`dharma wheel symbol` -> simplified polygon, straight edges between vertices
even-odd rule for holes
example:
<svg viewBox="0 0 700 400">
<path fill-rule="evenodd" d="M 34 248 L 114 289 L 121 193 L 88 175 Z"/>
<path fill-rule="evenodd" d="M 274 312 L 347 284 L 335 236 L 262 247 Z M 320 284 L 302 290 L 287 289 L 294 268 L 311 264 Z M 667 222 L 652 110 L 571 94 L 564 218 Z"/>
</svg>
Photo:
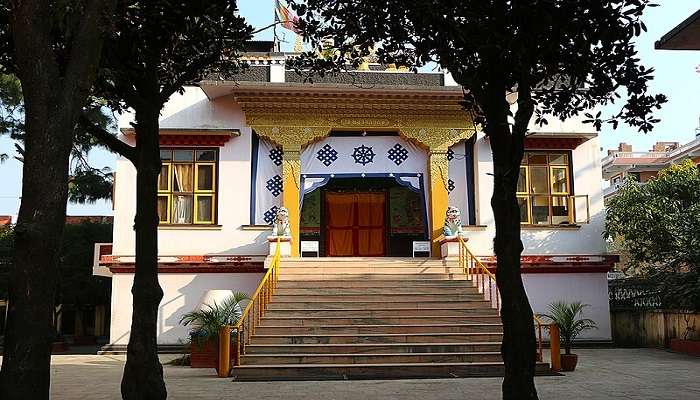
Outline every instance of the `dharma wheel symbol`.
<svg viewBox="0 0 700 400">
<path fill-rule="evenodd" d="M 372 147 L 367 147 L 362 145 L 359 147 L 355 148 L 352 154 L 353 160 L 354 158 L 355 163 L 365 165 L 373 162 L 375 155 Z"/>
</svg>

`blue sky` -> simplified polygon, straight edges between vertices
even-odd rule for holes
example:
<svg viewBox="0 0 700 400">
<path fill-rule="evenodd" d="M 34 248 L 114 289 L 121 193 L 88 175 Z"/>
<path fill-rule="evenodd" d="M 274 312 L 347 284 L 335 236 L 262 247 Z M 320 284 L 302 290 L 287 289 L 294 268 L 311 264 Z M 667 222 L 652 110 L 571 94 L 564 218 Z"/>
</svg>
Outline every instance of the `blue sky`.
<svg viewBox="0 0 700 400">
<path fill-rule="evenodd" d="M 656 127 L 652 133 L 646 134 L 637 133 L 634 129 L 622 125 L 615 131 L 606 128 L 599 134 L 602 149 L 614 148 L 621 141 L 633 144 L 635 150 L 643 151 L 648 149 L 657 141 L 671 141 L 688 142 L 694 138 L 694 131 L 700 124 L 700 73 L 696 72 L 696 67 L 700 66 L 700 52 L 660 51 L 654 49 L 654 42 L 698 9 L 698 1 L 659 0 L 660 6 L 648 9 L 644 19 L 649 31 L 643 34 L 637 39 L 639 55 L 645 65 L 656 69 L 655 78 L 651 86 L 652 92 L 663 92 L 669 97 L 669 101 L 658 114 L 662 121 Z M 0 165 L 0 215 L 16 215 L 20 202 L 22 167 L 18 161 L 11 159 Z M 243 0 L 239 2 L 240 12 L 256 28 L 263 27 L 273 22 L 273 1 Z M 68 215 L 112 215 L 111 202 L 99 202 L 95 204 L 83 205 L 68 204 Z M 94 151 L 89 157 L 94 166 L 106 166 L 114 168 L 116 157 L 106 151 Z M 284 35 L 288 43 L 283 43 L 283 50 L 290 50 L 295 38 L 291 32 L 278 28 L 278 36 Z M 0 152 L 13 153 L 12 142 L 8 139 L 3 137 L 0 141 Z M 262 40 L 272 40 L 272 29 L 257 34 L 256 38 Z M 614 112 L 616 106 L 603 111 Z"/>
</svg>

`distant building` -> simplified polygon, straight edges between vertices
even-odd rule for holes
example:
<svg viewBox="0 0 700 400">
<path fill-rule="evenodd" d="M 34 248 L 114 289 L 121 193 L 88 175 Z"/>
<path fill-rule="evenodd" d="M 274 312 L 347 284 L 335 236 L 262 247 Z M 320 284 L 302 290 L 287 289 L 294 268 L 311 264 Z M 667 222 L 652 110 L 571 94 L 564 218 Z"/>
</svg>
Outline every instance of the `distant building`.
<svg viewBox="0 0 700 400">
<path fill-rule="evenodd" d="M 85 222 L 100 223 L 109 224 L 113 224 L 114 216 L 66 216 L 66 224 L 79 224 Z"/>
<path fill-rule="evenodd" d="M 12 216 L 0 216 L 0 226 L 7 226 L 12 224 Z"/>
<path fill-rule="evenodd" d="M 648 151 L 634 151 L 631 145 L 621 142 L 616 150 L 608 150 L 608 154 L 602 161 L 603 179 L 609 182 L 609 187 L 605 188 L 603 194 L 606 202 L 616 194 L 619 189 L 630 179 L 640 183 L 644 183 L 653 178 L 663 169 L 687 159 L 691 159 L 696 165 L 700 163 L 700 128 L 698 128 L 696 139 L 681 146 L 678 142 L 658 142 Z"/>
</svg>

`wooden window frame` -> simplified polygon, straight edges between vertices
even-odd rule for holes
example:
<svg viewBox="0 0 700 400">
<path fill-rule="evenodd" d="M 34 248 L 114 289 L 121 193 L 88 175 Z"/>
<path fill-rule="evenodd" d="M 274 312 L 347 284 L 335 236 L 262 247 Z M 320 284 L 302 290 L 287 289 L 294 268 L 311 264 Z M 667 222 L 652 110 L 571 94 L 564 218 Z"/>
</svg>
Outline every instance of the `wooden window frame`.
<svg viewBox="0 0 700 400">
<path fill-rule="evenodd" d="M 208 147 L 184 147 L 170 146 L 161 148 L 161 151 L 171 151 L 171 160 L 162 160 L 162 164 L 168 166 L 167 190 L 158 188 L 158 197 L 167 197 L 167 217 L 161 221 L 159 215 L 159 226 L 177 227 L 198 226 L 216 226 L 218 221 L 218 204 L 219 184 L 218 180 L 219 158 L 219 149 Z M 181 194 L 192 196 L 192 222 L 183 224 L 177 223 L 172 223 L 172 213 L 173 195 Z M 188 164 L 193 166 L 193 185 L 192 192 L 173 192 L 173 166 L 178 164 Z M 212 200 L 212 211 L 211 220 L 199 220 L 197 201 L 199 197 L 210 197 Z M 198 189 L 199 185 L 199 166 L 206 165 L 212 167 L 212 189 Z M 192 151 L 192 161 L 176 161 L 173 159 L 172 152 L 180 150 Z M 214 161 L 197 161 L 197 151 L 214 151 Z"/>
<path fill-rule="evenodd" d="M 561 150 L 551 150 L 544 151 L 540 150 L 530 151 L 526 150 L 522 162 L 527 163 L 528 155 L 533 154 L 542 154 L 547 156 L 547 164 L 538 164 L 535 166 L 547 168 L 547 193 L 533 193 L 530 186 L 531 180 L 531 166 L 528 164 L 521 164 L 519 169 L 525 169 L 525 186 L 526 192 L 516 192 L 516 197 L 525 199 L 527 206 L 527 221 L 521 221 L 521 225 L 535 227 L 547 227 L 567 225 L 576 225 L 575 204 L 572 205 L 572 197 L 576 197 L 573 192 L 572 159 L 571 151 Z M 548 210 L 547 220 L 547 224 L 539 224 L 533 223 L 533 213 L 532 209 L 535 197 L 546 197 Z M 559 197 L 564 198 L 568 208 L 568 224 L 553 224 L 553 203 L 555 197 Z M 566 192 L 557 192 L 553 191 L 554 173 L 558 169 L 564 169 L 566 178 Z M 553 154 L 565 154 L 567 158 L 567 164 L 551 164 L 550 159 Z"/>
</svg>

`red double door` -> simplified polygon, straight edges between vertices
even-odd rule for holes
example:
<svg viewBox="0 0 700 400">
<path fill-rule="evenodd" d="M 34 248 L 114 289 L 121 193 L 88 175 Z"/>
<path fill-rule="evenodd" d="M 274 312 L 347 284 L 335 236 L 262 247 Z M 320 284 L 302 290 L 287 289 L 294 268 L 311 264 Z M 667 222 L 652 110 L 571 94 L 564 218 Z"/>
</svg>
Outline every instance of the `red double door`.
<svg viewBox="0 0 700 400">
<path fill-rule="evenodd" d="M 385 256 L 385 214 L 386 194 L 382 192 L 325 192 L 326 239 L 326 255 L 331 256 Z"/>
</svg>

